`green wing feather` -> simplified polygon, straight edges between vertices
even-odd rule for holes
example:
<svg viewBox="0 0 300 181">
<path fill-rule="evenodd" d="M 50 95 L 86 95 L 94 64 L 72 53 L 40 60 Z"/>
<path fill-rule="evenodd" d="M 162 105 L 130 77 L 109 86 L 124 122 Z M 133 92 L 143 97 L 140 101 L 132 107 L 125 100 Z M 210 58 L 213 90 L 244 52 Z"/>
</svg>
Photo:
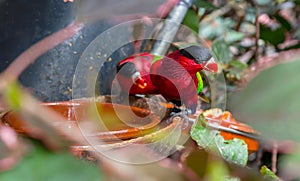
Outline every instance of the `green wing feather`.
<svg viewBox="0 0 300 181">
<path fill-rule="evenodd" d="M 157 61 L 162 59 L 162 56 L 160 56 L 154 55 L 154 59 L 152 60 L 152 64 L 156 62 Z"/>
<path fill-rule="evenodd" d="M 203 82 L 202 78 L 199 71 L 198 73 L 197 71 L 196 76 L 198 80 L 198 85 L 197 92 L 200 93 L 202 91 L 203 87 Z"/>
</svg>

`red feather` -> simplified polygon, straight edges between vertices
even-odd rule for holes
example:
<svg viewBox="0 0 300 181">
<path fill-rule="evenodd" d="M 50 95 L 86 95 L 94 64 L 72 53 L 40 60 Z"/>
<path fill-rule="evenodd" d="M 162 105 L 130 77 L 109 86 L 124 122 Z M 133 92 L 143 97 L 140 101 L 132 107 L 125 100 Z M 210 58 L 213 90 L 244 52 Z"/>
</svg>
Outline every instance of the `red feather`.
<svg viewBox="0 0 300 181">
<path fill-rule="evenodd" d="M 177 51 L 170 54 L 166 57 L 161 60 L 154 63 L 151 68 L 151 79 L 152 83 L 166 99 L 170 101 L 175 100 L 180 100 L 188 107 L 195 111 L 197 105 L 198 99 L 197 89 L 198 81 L 196 77 L 196 73 L 203 69 L 202 65 L 196 63 L 192 60 L 183 56 Z"/>
<path fill-rule="evenodd" d="M 119 65 L 121 65 L 127 62 L 131 62 L 135 64 L 136 68 L 140 73 L 142 78 L 146 81 L 147 85 L 145 88 L 141 88 L 138 86 L 132 83 L 132 80 L 121 75 L 117 75 L 117 78 L 121 87 L 122 87 L 123 91 L 129 92 L 130 95 L 141 94 L 160 94 L 164 96 L 168 101 L 177 100 L 181 100 L 187 107 L 191 108 L 194 113 L 197 105 L 198 99 L 197 89 L 198 81 L 196 77 L 196 73 L 203 69 L 203 65 L 195 63 L 195 61 L 188 58 L 180 54 L 178 50 L 172 53 L 161 59 L 156 61 L 153 64 L 154 56 L 148 53 L 143 53 L 132 56 L 120 62 Z"/>
<path fill-rule="evenodd" d="M 142 54 L 137 54 L 129 57 L 121 61 L 118 65 L 119 66 L 127 62 L 131 62 L 134 63 L 137 69 L 140 73 L 142 78 L 144 79 L 147 84 L 146 88 L 141 88 L 133 83 L 131 79 L 118 74 L 117 75 L 117 79 L 123 91 L 129 92 L 130 95 L 141 94 L 158 94 L 158 92 L 154 85 L 152 83 L 150 77 L 150 69 L 153 58 L 154 60 L 154 55 L 152 55 L 148 53 L 140 53 Z"/>
</svg>

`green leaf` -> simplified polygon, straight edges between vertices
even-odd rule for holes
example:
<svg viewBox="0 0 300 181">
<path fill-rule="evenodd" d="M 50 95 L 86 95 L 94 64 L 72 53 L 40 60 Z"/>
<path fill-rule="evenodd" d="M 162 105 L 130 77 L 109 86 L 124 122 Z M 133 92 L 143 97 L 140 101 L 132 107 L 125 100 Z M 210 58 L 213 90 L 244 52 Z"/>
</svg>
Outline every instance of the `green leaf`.
<svg viewBox="0 0 300 181">
<path fill-rule="evenodd" d="M 207 180 L 212 180 L 219 181 L 226 180 L 227 177 L 229 172 L 227 167 L 222 160 L 219 160 L 215 158 L 209 160 L 207 168 L 207 172 L 206 176 Z"/>
<path fill-rule="evenodd" d="M 245 64 L 237 60 L 233 60 L 229 62 L 229 65 L 234 68 L 236 69 L 243 70 L 244 70 L 248 67 L 247 64 Z"/>
<path fill-rule="evenodd" d="M 260 173 L 263 175 L 265 179 L 270 180 L 275 180 L 280 181 L 281 179 L 272 172 L 268 167 L 264 166 L 262 166 L 260 170 Z"/>
<path fill-rule="evenodd" d="M 232 60 L 233 55 L 232 54 L 229 49 L 229 46 L 224 40 L 220 39 L 221 40 L 217 40 L 213 42 L 212 47 L 212 51 L 214 55 L 217 59 L 218 60 L 224 62 L 222 63 L 227 63 L 231 60 Z"/>
<path fill-rule="evenodd" d="M 236 138 L 232 140 L 226 140 L 221 136 L 219 131 L 217 130 L 211 130 L 202 126 L 198 121 L 198 123 L 193 125 L 190 132 L 191 136 L 192 139 L 196 141 L 199 146 L 202 147 L 207 150 L 210 151 L 218 152 L 223 158 L 229 162 L 231 162 L 239 165 L 244 166 L 247 164 L 248 157 L 248 153 L 247 144 L 242 140 Z M 200 119 L 203 119 L 203 115 L 202 118 Z"/>
<path fill-rule="evenodd" d="M 21 88 L 18 84 L 17 82 L 11 82 L 6 88 L 4 92 L 4 96 L 6 100 L 6 101 L 11 108 L 14 109 L 18 110 L 21 106 L 21 98 L 22 94 L 21 92 Z"/>
<path fill-rule="evenodd" d="M 209 149 L 213 147 L 215 147 L 215 143 L 213 139 L 218 133 L 219 135 L 219 131 L 215 130 L 210 130 L 206 129 L 206 120 L 203 114 L 201 114 L 198 118 L 197 122 L 198 123 L 193 125 L 190 132 L 191 138 L 197 142 L 197 144 L 205 149 Z"/>
<path fill-rule="evenodd" d="M 187 13 L 183 21 L 183 24 L 187 26 L 191 29 L 196 33 L 198 34 L 199 28 L 199 22 L 200 18 L 198 16 L 196 12 L 191 9 L 190 8 L 187 12 Z"/>
<path fill-rule="evenodd" d="M 277 27 L 276 29 L 272 29 L 263 25 L 260 25 L 260 38 L 276 46 L 279 44 L 284 42 L 285 40 L 285 29 L 281 26 Z"/>
<path fill-rule="evenodd" d="M 226 32 L 225 36 L 225 40 L 227 43 L 231 43 L 242 40 L 244 37 L 245 36 L 244 33 L 239 32 L 231 30 L 231 31 Z"/>
<path fill-rule="evenodd" d="M 219 133 L 218 131 L 214 130 L 209 130 L 202 126 L 197 124 L 195 124 L 192 128 L 190 134 L 191 134 L 191 138 L 196 141 L 199 146 L 209 150 L 213 149 L 216 147 L 214 139 Z"/>
<path fill-rule="evenodd" d="M 248 159 L 248 152 L 247 145 L 243 140 L 235 138 L 232 140 L 224 140 L 223 136 L 222 139 L 220 138 L 218 143 L 219 151 L 222 155 L 224 159 L 230 162 L 237 164 L 237 165 L 246 166 Z M 221 135 L 217 136 L 219 137 L 221 137 Z"/>
<path fill-rule="evenodd" d="M 291 24 L 283 17 L 279 14 L 277 14 L 274 16 L 279 23 L 288 31 L 290 31 L 292 28 Z"/>
<path fill-rule="evenodd" d="M 210 3 L 205 0 L 194 0 L 194 3 L 193 4 L 197 6 L 199 8 L 203 8 L 211 10 L 219 9 L 217 7 Z"/>
<path fill-rule="evenodd" d="M 250 82 L 244 90 L 232 96 L 229 100 L 229 108 L 237 119 L 247 123 L 263 135 L 270 139 L 289 140 L 300 141 L 300 137 L 299 133 L 300 127 L 299 121 L 300 114 L 299 110 L 300 104 L 300 93 L 299 95 L 300 86 L 299 82 L 300 78 L 299 69 L 300 71 L 300 61 L 298 59 L 293 62 L 279 64 L 273 67 L 263 71 Z M 291 61 L 294 58 L 289 57 Z"/>
<path fill-rule="evenodd" d="M 227 78 L 228 81 L 233 81 L 240 80 L 242 74 L 247 67 L 248 67 L 247 64 L 245 64 L 237 60 L 233 60 L 231 61 L 230 61 L 226 69 L 225 70 L 225 74 Z"/>
<path fill-rule="evenodd" d="M 294 1 L 297 6 L 300 6 L 300 0 L 296 0 Z"/>
<path fill-rule="evenodd" d="M 226 33 L 227 32 L 231 30 L 231 29 L 235 24 L 234 20 L 230 18 L 216 17 L 211 21 L 205 22 L 201 22 L 199 30 L 199 36 L 213 40 L 219 37 L 223 37 Z"/>
<path fill-rule="evenodd" d="M 40 180 L 47 181 L 55 181 L 59 180 L 70 181 L 80 181 L 84 180 L 95 181 L 103 180 L 99 168 L 92 164 L 85 161 L 79 160 L 73 156 L 66 152 L 53 153 L 46 150 L 41 146 L 36 144 L 30 154 L 28 155 L 12 170 L 0 173 L 0 181 L 13 181 L 17 180 L 28 181 L 36 181 Z"/>
</svg>

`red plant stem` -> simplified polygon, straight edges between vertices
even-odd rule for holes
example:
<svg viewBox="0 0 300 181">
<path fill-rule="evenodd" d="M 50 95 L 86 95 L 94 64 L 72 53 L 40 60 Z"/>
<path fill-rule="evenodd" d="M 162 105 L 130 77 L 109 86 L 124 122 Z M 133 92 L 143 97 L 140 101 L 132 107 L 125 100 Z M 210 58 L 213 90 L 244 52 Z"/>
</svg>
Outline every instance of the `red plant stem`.
<svg viewBox="0 0 300 181">
<path fill-rule="evenodd" d="M 277 163 L 277 158 L 278 150 L 278 146 L 277 142 L 275 142 L 273 143 L 272 158 L 272 168 L 271 168 L 274 173 L 276 174 L 277 170 L 277 165 L 276 167 Z"/>
<path fill-rule="evenodd" d="M 255 57 L 255 61 L 257 61 L 259 57 L 259 43 L 258 43 L 260 36 L 260 29 L 259 25 L 260 26 L 258 18 L 259 18 L 259 16 L 258 12 L 256 12 L 255 21 L 256 32 L 255 37 L 255 51 L 254 55 Z"/>
<path fill-rule="evenodd" d="M 73 36 L 81 30 L 83 26 L 83 24 L 75 22 L 70 23 L 68 26 L 45 38 L 39 41 L 33 45 L 16 58 L 3 73 L 4 75 L 9 77 L 11 81 L 17 79 L 20 74 L 31 64 L 39 57 L 46 52 L 51 49 Z"/>
</svg>

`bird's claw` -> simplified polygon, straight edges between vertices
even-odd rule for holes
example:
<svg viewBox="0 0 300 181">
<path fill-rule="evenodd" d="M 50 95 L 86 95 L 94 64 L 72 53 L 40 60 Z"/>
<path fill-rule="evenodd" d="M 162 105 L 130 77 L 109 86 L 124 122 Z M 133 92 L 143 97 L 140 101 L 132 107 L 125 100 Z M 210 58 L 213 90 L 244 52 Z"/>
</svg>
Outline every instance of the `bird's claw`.
<svg viewBox="0 0 300 181">
<path fill-rule="evenodd" d="M 189 124 L 189 118 L 188 116 L 190 111 L 187 109 L 185 109 L 181 111 L 176 113 L 175 112 L 171 112 L 170 115 L 169 121 L 170 120 L 171 120 L 175 117 L 180 117 L 182 121 L 181 123 L 182 127 L 183 130 L 187 128 Z"/>
<path fill-rule="evenodd" d="M 183 108 L 179 107 L 176 105 L 174 105 L 174 107 L 171 112 L 170 115 L 172 116 L 177 114 L 181 114 L 188 115 L 192 114 L 193 110 L 192 112 L 192 109 L 187 108 Z"/>
</svg>

